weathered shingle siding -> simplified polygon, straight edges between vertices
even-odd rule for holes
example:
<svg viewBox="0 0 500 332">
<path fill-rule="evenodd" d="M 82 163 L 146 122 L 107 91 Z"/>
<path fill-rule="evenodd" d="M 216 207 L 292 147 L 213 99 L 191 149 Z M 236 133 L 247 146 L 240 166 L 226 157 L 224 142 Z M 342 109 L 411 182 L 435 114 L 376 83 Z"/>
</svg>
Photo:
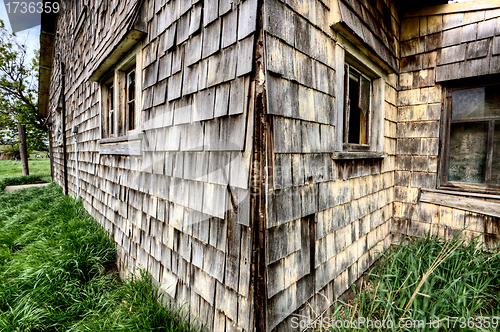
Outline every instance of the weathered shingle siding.
<svg viewBox="0 0 500 332">
<path fill-rule="evenodd" d="M 479 236 L 481 231 L 486 233 L 483 237 L 488 244 L 495 245 L 499 234 L 494 225 L 498 223 L 498 219 L 463 210 L 427 203 L 418 203 L 420 188 L 436 189 L 440 149 L 440 124 L 443 120 L 442 113 L 444 106 L 444 88 L 449 83 L 456 83 L 463 79 L 500 73 L 500 52 L 496 47 L 500 40 L 500 9 L 491 9 L 426 16 L 419 16 L 403 18 L 401 28 L 401 61 L 399 81 L 396 160 L 394 218 L 392 230 L 397 238 L 401 235 L 421 235 L 428 231 L 447 237 L 452 237 L 465 226 L 469 226 L 465 233 L 471 236 Z M 467 223 L 462 222 L 467 218 Z"/>
<path fill-rule="evenodd" d="M 369 1 L 347 0 L 339 0 L 339 10 L 342 21 L 349 27 L 357 38 L 362 41 L 383 61 L 391 68 L 397 72 L 399 67 L 400 49 L 399 39 L 400 29 L 399 10 L 397 2 L 393 1 Z"/>
<path fill-rule="evenodd" d="M 418 17 L 410 17 L 402 19 L 401 48 L 401 90 L 413 89 L 413 82 L 409 84 L 409 76 L 416 72 L 421 74 L 420 85 L 434 86 L 435 82 L 440 82 L 490 74 L 500 73 L 500 51 L 498 47 L 500 39 L 500 11 L 495 9 Z"/>
<path fill-rule="evenodd" d="M 394 175 L 393 169 L 396 140 L 396 115 L 397 76 L 393 73 L 385 84 L 385 111 L 384 150 L 390 155 L 381 161 L 334 162 L 331 157 L 336 148 L 336 98 L 343 98 L 343 76 L 337 83 L 336 72 L 336 58 L 335 32 L 331 27 L 335 2 L 311 0 L 301 2 L 293 1 L 265 0 L 266 79 L 268 114 L 272 115 L 273 154 L 268 195 L 267 228 L 267 315 L 268 330 L 290 331 L 292 314 L 313 318 L 327 308 L 335 298 L 343 293 L 377 258 L 376 252 L 390 243 L 389 230 L 392 210 Z M 393 31 L 380 16 L 374 16 L 355 18 L 369 23 L 360 24 L 366 28 L 365 35 L 372 31 Z M 380 55 L 384 62 L 397 55 L 398 49 L 393 41 L 397 36 L 400 27 L 395 23 L 397 32 L 391 32 L 391 38 L 386 38 L 387 45 L 379 43 L 385 50 Z M 390 13 L 390 6 L 378 0 L 374 14 L 379 15 L 379 9 Z M 310 237 L 314 238 L 315 256 L 312 263 Z M 360 2 L 352 1 L 341 6 L 365 6 Z M 311 231 L 308 220 L 312 217 L 315 225 Z"/>
<path fill-rule="evenodd" d="M 500 72 L 500 11 L 490 10 L 399 19 L 396 1 L 326 0 L 234 0 L 145 0 L 140 14 L 147 26 L 147 34 L 142 43 L 142 126 L 141 157 L 100 154 L 101 123 L 99 85 L 88 78 L 121 40 L 136 8 L 137 1 L 90 0 L 81 30 L 74 36 L 75 18 L 68 1 L 62 4 L 50 90 L 52 118 L 57 123 L 61 86 L 60 62 L 66 63 L 66 125 L 69 192 L 76 195 L 74 143 L 70 128 L 78 124 L 80 195 L 87 210 L 111 233 L 117 244 L 120 268 L 126 273 L 139 266 L 148 270 L 179 303 L 190 303 L 189 309 L 214 331 L 250 330 L 254 324 L 251 273 L 253 239 L 249 189 L 253 146 L 261 137 L 253 138 L 254 130 L 271 128 L 262 136 L 270 140 L 257 159 L 266 159 L 268 173 L 266 197 L 266 206 L 255 212 L 266 216 L 266 309 L 268 331 L 290 331 L 293 314 L 314 318 L 325 309 L 371 266 L 380 251 L 402 235 L 421 235 L 427 230 L 449 237 L 458 231 L 457 225 L 471 224 L 470 236 L 485 230 L 484 240 L 492 242 L 499 237 L 498 220 L 455 208 L 417 202 L 420 188 L 434 188 L 437 175 L 441 113 L 443 102 L 442 84 L 457 79 Z M 383 126 L 382 148 L 386 158 L 349 161 L 332 160 L 332 155 L 341 145 L 337 120 L 344 95 L 340 33 L 384 71 Z M 267 123 L 254 124 L 254 86 L 265 83 Z M 63 147 L 54 146 L 54 178 L 63 185 Z M 264 77 L 254 71 L 257 61 L 265 61 Z M 256 37 L 262 9 L 263 33 Z M 255 50 L 264 47 L 264 58 L 256 59 Z M 256 45 L 257 37 L 263 37 L 263 45 Z"/>
<path fill-rule="evenodd" d="M 144 0 L 148 34 L 142 43 L 143 89 L 142 128 L 144 132 L 141 157 L 99 154 L 100 124 L 99 84 L 88 80 L 90 75 L 126 33 L 125 25 L 136 7 L 136 1 L 88 0 L 86 18 L 78 35 L 73 37 L 74 15 L 68 1 L 64 3 L 58 19 L 59 33 L 55 48 L 60 57 L 55 60 L 51 86 L 51 110 L 56 111 L 60 93 L 60 60 L 66 64 L 66 92 L 69 189 L 73 196 L 76 192 L 74 145 L 71 130 L 72 125 L 78 125 L 80 194 L 86 209 L 110 232 L 117 244 L 120 267 L 127 273 L 137 266 L 147 269 L 155 280 L 169 287 L 166 291 L 181 304 L 189 302 L 189 309 L 214 331 L 250 330 L 252 323 L 252 304 L 250 284 L 251 251 L 252 241 L 248 192 L 253 115 L 250 103 L 251 85 L 250 75 L 253 69 L 257 0 L 226 1 Z M 57 147 L 54 154 L 56 181 L 63 185 L 62 148 Z"/>
</svg>

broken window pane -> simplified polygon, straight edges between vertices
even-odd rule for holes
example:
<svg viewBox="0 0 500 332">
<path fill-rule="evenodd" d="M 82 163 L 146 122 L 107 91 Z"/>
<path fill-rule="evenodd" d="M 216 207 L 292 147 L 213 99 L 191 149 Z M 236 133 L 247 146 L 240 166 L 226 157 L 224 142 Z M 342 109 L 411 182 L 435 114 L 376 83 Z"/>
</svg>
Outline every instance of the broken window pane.
<svg viewBox="0 0 500 332">
<path fill-rule="evenodd" d="M 487 150 L 488 132 L 488 122 L 474 122 L 472 123 L 452 123 L 450 130 L 449 157 L 449 166 L 448 181 L 476 183 L 485 183 L 485 170 Z"/>
<path fill-rule="evenodd" d="M 370 81 L 363 77 L 361 77 L 360 82 L 359 106 L 359 107 L 363 113 L 364 116 L 367 117 L 369 109 L 370 101 Z"/>
<path fill-rule="evenodd" d="M 359 100 L 359 84 L 355 77 L 350 76 L 349 81 L 349 118 L 348 129 L 349 127 L 348 143 L 359 144 L 360 142 L 359 138 L 360 134 L 360 111 L 358 106 Z"/>
<path fill-rule="evenodd" d="M 109 120 L 109 129 L 108 131 L 110 135 L 114 135 L 114 89 L 112 84 L 108 88 L 108 110 L 110 119 Z"/>
<path fill-rule="evenodd" d="M 369 127 L 369 116 L 370 104 L 371 82 L 356 71 L 351 69 L 349 72 L 348 87 L 348 117 L 346 118 L 348 131 L 347 143 L 368 145 Z"/>
<path fill-rule="evenodd" d="M 135 71 L 133 68 L 127 75 L 127 94 L 126 92 L 127 100 L 127 104 L 128 112 L 127 116 L 128 122 L 128 130 L 134 130 L 135 128 Z"/>
<path fill-rule="evenodd" d="M 456 90 L 452 92 L 452 119 L 474 118 L 485 117 L 500 116 L 500 85 L 496 85 L 492 86 L 482 87 L 477 88 Z"/>
</svg>

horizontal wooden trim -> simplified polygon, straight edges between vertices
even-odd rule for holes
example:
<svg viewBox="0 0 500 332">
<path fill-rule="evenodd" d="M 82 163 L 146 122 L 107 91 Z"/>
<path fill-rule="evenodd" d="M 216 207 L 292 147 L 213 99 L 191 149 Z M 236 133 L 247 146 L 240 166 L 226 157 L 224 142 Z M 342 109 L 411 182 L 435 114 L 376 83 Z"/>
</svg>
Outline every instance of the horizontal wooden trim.
<svg viewBox="0 0 500 332">
<path fill-rule="evenodd" d="M 474 0 L 476 1 L 461 3 L 447 4 L 429 7 L 425 7 L 420 9 L 408 12 L 403 14 L 403 18 L 412 17 L 416 17 L 436 15 L 456 13 L 482 10 L 500 8 L 500 4 L 498 0 Z"/>
<path fill-rule="evenodd" d="M 451 119 L 450 122 L 453 123 L 463 123 L 482 122 L 496 121 L 500 120 L 500 117 L 483 117 L 481 118 L 469 118 L 455 119 Z"/>
<path fill-rule="evenodd" d="M 337 160 L 347 160 L 368 159 L 382 159 L 388 156 L 388 154 L 387 153 L 375 152 L 358 152 L 344 151 L 342 152 L 336 152 L 332 153 L 332 159 Z"/>
<path fill-rule="evenodd" d="M 141 150 L 142 142 L 141 140 L 134 140 L 132 141 L 128 141 L 112 143 L 100 144 L 99 149 L 99 154 L 118 155 L 141 156 L 142 152 Z"/>
<path fill-rule="evenodd" d="M 420 198 L 420 202 L 428 203 L 437 205 L 444 206 L 481 214 L 496 217 L 500 217 L 500 204 L 496 199 L 494 200 L 490 198 L 470 197 L 453 193 L 446 193 L 433 191 L 425 189 L 422 189 Z"/>
<path fill-rule="evenodd" d="M 353 152 L 363 151 L 364 152 L 369 152 L 370 150 L 370 146 L 368 145 L 362 144 L 344 143 L 343 144 L 343 150 Z"/>
<path fill-rule="evenodd" d="M 449 181 L 442 184 L 438 189 L 454 191 L 461 192 L 468 192 L 482 194 L 492 194 L 494 195 L 498 193 L 500 194 L 500 186 L 497 185 L 475 184 L 476 183 L 458 182 Z"/>
<path fill-rule="evenodd" d="M 142 148 L 142 140 L 143 136 L 142 132 L 137 134 L 130 134 L 126 136 L 121 136 L 121 137 L 101 139 L 99 142 L 99 153 L 102 154 L 117 155 L 121 155 L 140 156 L 142 153 L 141 146 Z"/>
<path fill-rule="evenodd" d="M 446 194 L 451 195 L 464 196 L 480 198 L 499 200 L 500 202 L 500 195 L 495 195 L 483 193 L 468 192 L 462 191 L 457 191 L 441 189 L 430 189 L 426 188 L 421 190 L 423 191 L 421 192 L 427 191 L 425 192 L 430 192 Z"/>
<path fill-rule="evenodd" d="M 131 134 L 124 136 L 101 139 L 99 142 L 101 144 L 114 143 L 131 141 L 138 140 L 142 140 L 143 138 L 143 134 L 141 133 L 137 133 L 139 134 Z"/>
</svg>

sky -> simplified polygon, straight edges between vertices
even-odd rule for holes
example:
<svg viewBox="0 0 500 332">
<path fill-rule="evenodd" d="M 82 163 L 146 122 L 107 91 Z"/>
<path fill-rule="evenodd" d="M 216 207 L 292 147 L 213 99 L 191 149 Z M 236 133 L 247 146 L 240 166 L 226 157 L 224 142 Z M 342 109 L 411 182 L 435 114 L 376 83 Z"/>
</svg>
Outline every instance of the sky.
<svg viewBox="0 0 500 332">
<path fill-rule="evenodd" d="M 34 50 L 38 49 L 39 47 L 40 26 L 38 26 L 33 28 L 18 32 L 17 34 L 18 40 L 22 42 L 26 41 L 28 49 L 28 60 L 31 64 L 31 60 L 34 56 Z M 6 27 L 9 31 L 12 31 L 11 28 L 6 10 L 5 3 L 4 5 L 4 0 L 0 0 L 0 18 L 4 23 Z"/>
</svg>

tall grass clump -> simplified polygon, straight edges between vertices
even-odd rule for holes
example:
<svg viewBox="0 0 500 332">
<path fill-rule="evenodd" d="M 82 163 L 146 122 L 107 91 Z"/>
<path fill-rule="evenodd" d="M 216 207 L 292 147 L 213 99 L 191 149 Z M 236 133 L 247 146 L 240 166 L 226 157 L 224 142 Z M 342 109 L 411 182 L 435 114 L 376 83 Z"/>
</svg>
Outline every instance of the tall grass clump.
<svg viewBox="0 0 500 332">
<path fill-rule="evenodd" d="M 335 328 L 335 331 L 378 331 L 382 330 L 393 331 L 437 331 L 436 326 L 438 320 L 442 330 L 454 330 L 487 331 L 496 330 L 491 318 L 500 316 L 499 292 L 500 288 L 500 249 L 495 249 L 486 251 L 477 238 L 465 241 L 461 233 L 453 239 L 446 241 L 434 236 L 421 239 L 407 241 L 382 253 L 378 262 L 362 281 L 357 290 L 354 286 L 355 299 L 336 305 L 330 322 L 342 320 L 367 321 L 394 322 L 392 329 L 387 323 L 383 328 L 370 327 L 366 322 L 353 328 L 352 324 L 345 324 L 349 328 Z M 490 326 L 486 328 L 486 321 L 480 317 L 488 317 Z M 496 325 L 500 329 L 500 321 L 494 318 Z"/>
<path fill-rule="evenodd" d="M 194 331 L 181 310 L 172 306 L 162 298 L 162 294 L 147 274 L 143 273 L 122 283 L 116 275 L 114 242 L 93 218 L 84 211 L 82 203 L 63 195 L 60 187 L 53 183 L 48 186 L 19 190 L 13 193 L 0 195 L 0 331 Z"/>
</svg>

